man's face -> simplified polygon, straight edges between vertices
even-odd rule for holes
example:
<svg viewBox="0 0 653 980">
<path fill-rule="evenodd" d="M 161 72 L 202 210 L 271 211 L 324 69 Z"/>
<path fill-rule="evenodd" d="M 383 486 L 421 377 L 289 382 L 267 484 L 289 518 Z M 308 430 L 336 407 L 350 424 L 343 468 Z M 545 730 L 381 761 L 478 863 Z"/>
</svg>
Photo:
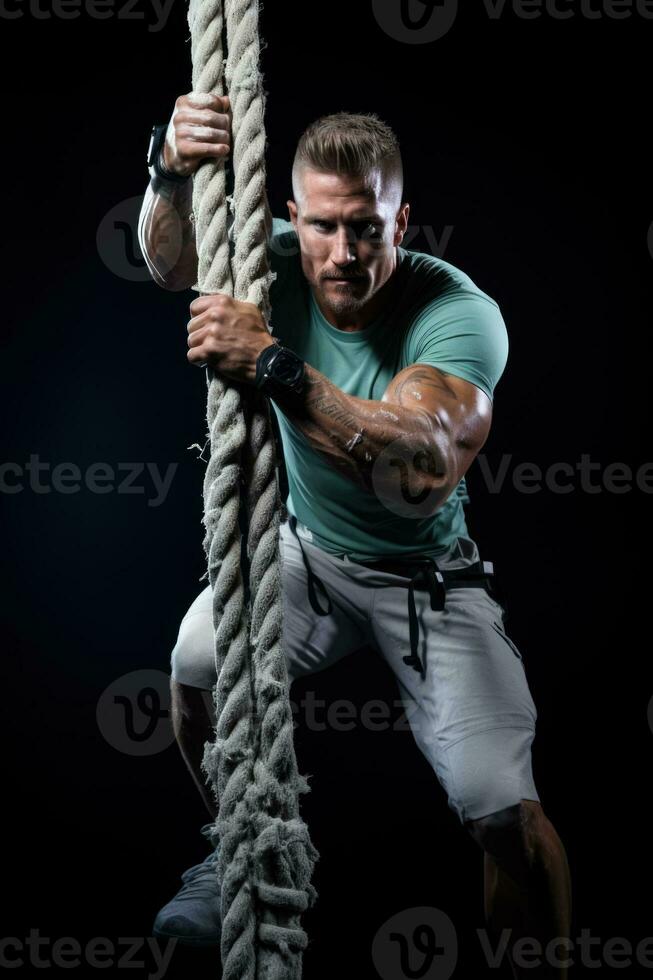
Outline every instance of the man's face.
<svg viewBox="0 0 653 980">
<path fill-rule="evenodd" d="M 316 298 L 325 315 L 341 320 L 360 314 L 395 269 L 395 246 L 401 243 L 407 225 L 409 205 L 397 206 L 398 190 L 391 182 L 384 182 L 380 169 L 361 177 L 334 174 L 303 168 L 298 175 L 297 201 L 288 201 L 290 216 L 299 238 L 303 272 L 315 292 Z"/>
</svg>

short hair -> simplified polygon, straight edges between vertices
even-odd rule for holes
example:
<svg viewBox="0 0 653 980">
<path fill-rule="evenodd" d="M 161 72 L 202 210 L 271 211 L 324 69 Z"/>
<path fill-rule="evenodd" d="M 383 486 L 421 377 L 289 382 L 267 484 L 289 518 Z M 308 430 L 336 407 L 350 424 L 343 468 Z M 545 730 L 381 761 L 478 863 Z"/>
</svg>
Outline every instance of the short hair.
<svg viewBox="0 0 653 980">
<path fill-rule="evenodd" d="M 298 173 L 302 166 L 328 173 L 363 176 L 378 168 L 382 173 L 385 180 L 397 182 L 403 195 L 403 166 L 398 138 L 388 124 L 384 122 L 374 113 L 363 114 L 344 112 L 340 112 L 320 117 L 308 127 L 299 139 L 292 169 L 293 187 L 296 194 Z"/>
</svg>

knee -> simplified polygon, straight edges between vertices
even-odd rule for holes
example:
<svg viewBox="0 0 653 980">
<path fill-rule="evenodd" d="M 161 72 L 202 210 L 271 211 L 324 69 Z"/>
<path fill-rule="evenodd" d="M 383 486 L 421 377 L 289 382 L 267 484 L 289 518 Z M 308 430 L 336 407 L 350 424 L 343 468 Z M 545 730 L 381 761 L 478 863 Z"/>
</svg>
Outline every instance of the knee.
<svg viewBox="0 0 653 980">
<path fill-rule="evenodd" d="M 544 817 L 540 802 L 522 799 L 517 804 L 507 807 L 476 820 L 469 820 L 464 824 L 467 830 L 483 850 L 499 861 L 518 858 L 531 864 L 533 856 L 539 828 Z"/>
<path fill-rule="evenodd" d="M 211 619 L 202 613 L 197 612 L 186 616 L 182 622 L 176 643 L 171 655 L 171 671 L 173 680 L 180 684 L 203 689 L 211 689 L 215 686 L 216 676 L 213 629 Z"/>
</svg>

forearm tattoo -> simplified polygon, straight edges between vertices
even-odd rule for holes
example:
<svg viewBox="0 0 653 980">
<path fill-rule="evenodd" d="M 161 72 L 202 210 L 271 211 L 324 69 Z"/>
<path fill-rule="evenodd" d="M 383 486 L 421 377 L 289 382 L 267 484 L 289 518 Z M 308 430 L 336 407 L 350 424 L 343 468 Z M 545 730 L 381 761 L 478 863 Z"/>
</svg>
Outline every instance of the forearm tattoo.
<svg viewBox="0 0 653 980">
<path fill-rule="evenodd" d="M 372 472 L 381 453 L 393 442 L 402 447 L 402 458 L 418 457 L 412 477 L 419 484 L 432 487 L 434 481 L 443 480 L 445 466 L 426 413 L 404 404 L 363 399 L 345 393 L 310 365 L 306 365 L 306 382 L 303 396 L 279 396 L 275 402 L 293 425 L 298 428 L 313 448 L 335 468 L 358 485 L 371 492 L 378 487 L 379 471 L 375 472 L 375 483 L 373 488 Z M 412 383 L 432 383 L 432 378 L 414 377 Z M 426 470 L 421 467 L 427 457 Z M 405 392 L 404 401 L 409 401 Z"/>
</svg>

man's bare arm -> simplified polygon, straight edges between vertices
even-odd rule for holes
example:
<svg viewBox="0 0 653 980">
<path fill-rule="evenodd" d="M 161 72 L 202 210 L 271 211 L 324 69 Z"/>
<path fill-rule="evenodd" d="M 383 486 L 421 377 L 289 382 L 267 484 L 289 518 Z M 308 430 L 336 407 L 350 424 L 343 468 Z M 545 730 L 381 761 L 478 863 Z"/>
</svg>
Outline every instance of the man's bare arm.
<svg viewBox="0 0 653 980">
<path fill-rule="evenodd" d="M 399 372 L 390 382 L 380 401 L 363 399 L 345 393 L 311 365 L 305 365 L 305 389 L 300 395 L 289 391 L 272 396 L 281 411 L 326 461 L 358 485 L 378 496 L 391 509 L 399 491 L 404 502 L 419 501 L 421 515 L 435 513 L 456 487 L 488 436 L 493 408 L 489 397 L 474 384 L 430 365 L 416 363 Z M 255 381 L 257 360 L 262 350 L 274 343 L 258 306 L 219 293 L 197 298 L 190 305 L 191 319 L 188 325 L 188 361 L 198 366 L 208 365 L 225 377 L 252 385 Z"/>
<path fill-rule="evenodd" d="M 365 489 L 386 498 L 396 493 L 403 463 L 406 467 L 411 496 L 428 497 L 433 513 L 443 504 L 462 477 L 487 438 L 491 419 L 491 402 L 477 386 L 428 365 L 411 365 L 392 379 L 380 401 L 362 399 L 345 393 L 318 371 L 306 365 L 306 392 L 299 398 L 293 395 L 275 397 L 276 404 L 316 450 L 337 470 Z"/>
<path fill-rule="evenodd" d="M 165 169 L 188 180 L 182 184 L 153 177 L 146 191 L 139 219 L 138 235 L 140 247 L 149 270 L 156 282 L 164 288 L 177 291 L 189 288 L 195 284 L 197 276 L 197 257 L 194 224 L 192 218 L 192 176 L 205 158 L 225 160 L 230 151 L 231 129 L 231 113 L 229 97 L 192 92 L 178 98 L 168 127 L 161 162 Z"/>
<path fill-rule="evenodd" d="M 189 288 L 195 284 L 197 275 L 197 256 L 194 224 L 192 218 L 192 181 L 182 184 L 176 184 L 153 177 L 147 187 L 139 218 L 138 234 L 141 250 L 151 275 L 157 284 L 169 290 L 178 291 Z"/>
<path fill-rule="evenodd" d="M 443 501 L 454 490 L 487 440 L 490 431 L 492 418 L 492 403 L 490 398 L 476 385 L 437 367 L 426 364 L 413 364 L 399 372 L 391 381 L 382 397 L 382 401 L 422 412 L 431 424 L 435 443 L 448 458 L 447 481 L 443 489 Z"/>
</svg>

